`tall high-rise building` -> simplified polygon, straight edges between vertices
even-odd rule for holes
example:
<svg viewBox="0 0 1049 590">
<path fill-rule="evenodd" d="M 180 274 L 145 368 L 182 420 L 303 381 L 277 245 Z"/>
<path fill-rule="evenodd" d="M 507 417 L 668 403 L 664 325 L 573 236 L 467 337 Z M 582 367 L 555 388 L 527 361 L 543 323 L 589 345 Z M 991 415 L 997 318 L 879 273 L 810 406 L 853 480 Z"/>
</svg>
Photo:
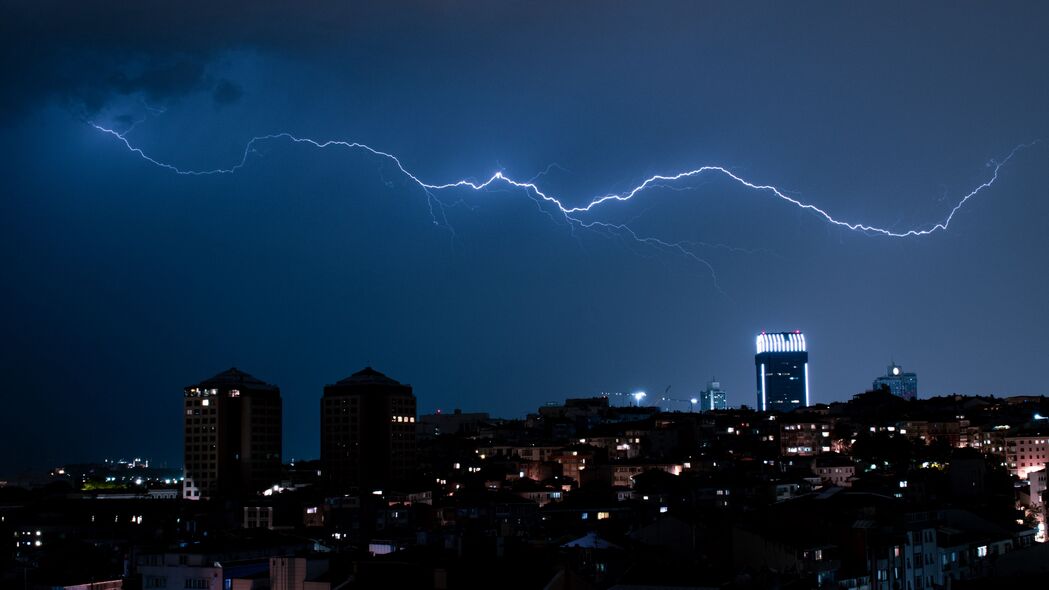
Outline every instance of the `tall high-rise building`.
<svg viewBox="0 0 1049 590">
<path fill-rule="evenodd" d="M 415 468 L 416 402 L 410 385 L 402 384 L 371 368 L 367 367 L 336 383 L 325 386 L 321 406 L 321 460 L 324 477 L 337 489 L 365 486 L 372 487 L 384 486 L 407 479 Z"/>
<path fill-rule="evenodd" d="M 700 411 L 723 410 L 727 409 L 726 391 L 722 390 L 720 382 L 715 379 L 707 383 L 707 388 L 700 393 L 699 400 Z"/>
<path fill-rule="evenodd" d="M 757 336 L 755 361 L 757 378 L 757 405 L 763 411 L 779 411 L 786 412 L 809 404 L 808 356 L 804 334 L 799 331 L 776 333 L 762 333 Z"/>
<path fill-rule="evenodd" d="M 281 468 L 282 406 L 279 389 L 235 368 L 231 369 L 184 389 L 184 469 L 183 498 L 195 500 L 256 494 L 279 481 Z"/>
<path fill-rule="evenodd" d="M 903 372 L 902 368 L 893 361 L 887 369 L 886 375 L 876 378 L 873 383 L 873 389 L 878 390 L 884 386 L 888 387 L 892 394 L 907 400 L 912 400 L 917 398 L 917 377 L 916 373 L 909 373 Z"/>
</svg>

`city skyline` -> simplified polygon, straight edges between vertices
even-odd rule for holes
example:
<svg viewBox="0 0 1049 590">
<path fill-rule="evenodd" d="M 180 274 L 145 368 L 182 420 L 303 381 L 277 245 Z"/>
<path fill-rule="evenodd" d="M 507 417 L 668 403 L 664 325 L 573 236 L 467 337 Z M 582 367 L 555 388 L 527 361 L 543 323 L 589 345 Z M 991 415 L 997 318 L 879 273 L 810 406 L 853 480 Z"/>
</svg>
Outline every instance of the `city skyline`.
<svg viewBox="0 0 1049 590">
<path fill-rule="evenodd" d="M 289 456 L 314 456 L 313 409 L 323 386 L 369 364 L 414 385 L 420 410 L 463 408 L 516 417 L 550 399 L 641 390 L 688 401 L 716 374 L 732 406 L 754 403 L 753 335 L 765 331 L 802 329 L 810 341 L 811 402 L 840 401 L 868 388 L 891 358 L 921 375 L 921 394 L 1045 394 L 1043 383 L 1029 368 L 1041 363 L 1049 317 L 1038 312 L 1049 289 L 1049 278 L 1035 270 L 1049 248 L 1040 221 L 1049 215 L 1049 148 L 1047 7 L 1026 3 L 854 7 L 827 2 L 803 11 L 771 2 L 609 6 L 596 2 L 532 6 L 470 2 L 445 7 L 325 5 L 308 14 L 265 1 L 248 11 L 190 3 L 168 12 L 141 5 L 118 11 L 46 1 L 12 8 L 0 38 L 8 90 L 0 100 L 0 131 L 4 136 L 0 246 L 9 283 L 0 295 L 9 323 L 0 366 L 8 380 L 7 411 L 0 422 L 11 442 L 0 472 L 128 452 L 127 440 L 142 442 L 137 452 L 175 462 L 179 445 L 179 393 L 185 384 L 235 365 L 282 389 Z M 604 200 L 577 224 L 560 213 L 704 166 L 720 168 L 646 185 L 637 198 Z M 356 141 L 386 154 L 308 144 L 250 139 L 280 133 L 319 140 Z M 140 156 L 187 171 L 239 167 L 234 174 L 182 175 Z M 818 213 L 888 231 L 863 233 L 830 222 Z M 918 237 L 889 237 L 937 227 L 949 218 L 949 228 Z M 466 179 L 487 189 L 430 187 Z M 537 186 L 563 209 L 510 182 Z M 995 347 L 971 346 L 973 332 Z"/>
<path fill-rule="evenodd" d="M 838 0 L 499 1 L 226 0 L 98 2 L 0 0 L 0 231 L 3 409 L 0 413 L 0 589 L 48 590 L 681 589 L 959 590 L 1044 585 L 1049 557 L 1049 388 L 1039 372 L 1049 351 L 1049 272 L 1049 3 L 1032 0 L 845 3 Z"/>
<path fill-rule="evenodd" d="M 285 435 L 281 416 L 287 408 L 282 408 L 279 384 L 271 384 L 263 381 L 237 367 L 231 367 L 199 383 L 184 388 L 186 429 L 185 436 L 190 436 L 190 422 L 203 411 L 214 413 L 219 411 L 217 407 L 226 396 L 240 397 L 242 390 L 246 392 L 256 388 L 266 391 L 273 390 L 277 397 L 277 440 L 281 441 L 282 455 L 286 462 L 318 460 L 325 464 L 324 453 L 326 436 L 324 431 L 330 421 L 326 399 L 345 398 L 353 386 L 377 387 L 379 391 L 388 388 L 405 388 L 412 400 L 410 408 L 411 422 L 407 417 L 409 412 L 406 406 L 403 424 L 415 424 L 415 415 L 435 415 L 459 413 L 489 416 L 489 407 L 468 408 L 439 406 L 417 409 L 412 386 L 401 384 L 370 366 L 366 366 L 334 384 L 323 384 L 320 397 L 322 408 L 319 418 L 320 429 L 315 431 L 310 425 L 293 425 L 292 432 L 303 431 L 320 433 L 320 442 L 314 451 L 296 454 L 287 452 L 288 448 L 307 448 L 311 446 L 304 440 L 289 440 Z M 757 405 L 746 400 L 732 404 L 724 389 L 720 389 L 720 380 L 706 380 L 704 388 L 691 397 L 682 398 L 668 397 L 664 395 L 649 395 L 643 387 L 617 392 L 580 392 L 564 396 L 558 399 L 544 400 L 544 405 L 561 404 L 566 399 L 604 398 L 608 400 L 610 407 L 634 407 L 652 409 L 669 413 L 711 411 L 703 404 L 711 404 L 711 391 L 715 397 L 713 403 L 724 405 L 712 409 L 790 412 L 795 409 L 803 411 L 807 405 L 824 405 L 828 402 L 803 403 L 783 409 L 771 407 L 763 409 L 760 405 L 760 391 Z M 183 465 L 188 473 L 196 469 L 192 462 L 178 459 L 198 449 L 187 439 L 182 445 L 184 453 L 180 454 L 177 449 L 165 449 L 154 455 L 149 455 L 146 461 L 158 458 L 155 462 L 165 467 Z M 46 464 L 22 466 L 21 471 L 47 471 L 59 465 L 102 461 L 102 455 L 77 455 L 78 459 L 63 457 Z M 759 358 L 768 351 L 760 347 L 765 346 L 787 351 L 791 346 L 785 338 L 782 342 L 770 340 L 774 337 L 763 332 L 758 335 Z M 148 456 L 126 447 L 113 454 L 104 455 L 106 461 Z M 967 395 L 991 397 L 1010 397 L 992 393 L 972 393 L 947 392 L 904 399 L 924 399 L 954 395 Z M 193 483 L 193 478 L 187 475 L 187 488 L 182 492 L 189 498 L 207 497 Z M 862 388 L 838 401 L 846 401 L 853 396 L 887 387 L 878 382 L 886 377 L 878 377 L 870 387 Z M 506 414 L 492 417 L 501 420 L 520 420 L 535 409 L 529 408 L 518 414 Z M 369 407 L 370 416 L 384 416 L 391 412 L 390 408 Z M 795 334 L 799 339 L 797 345 L 798 349 L 807 348 L 801 339 L 800 331 L 781 333 L 785 337 Z M 209 396 L 215 405 L 210 408 L 199 408 L 208 405 L 208 401 L 198 401 Z M 888 371 L 901 368 L 893 362 Z M 194 429 L 193 434 L 202 434 L 203 430 Z M 212 435 L 211 443 L 221 438 Z M 213 471 L 216 457 L 211 456 Z M 11 472 L 3 475 L 17 475 L 16 471 Z M 312 420 L 317 421 L 319 416 L 311 416 Z M 1022 393 L 1012 397 L 1023 397 Z"/>
<path fill-rule="evenodd" d="M 640 386 L 624 388 L 620 391 L 593 391 L 567 392 L 554 399 L 538 401 L 542 403 L 555 403 L 567 398 L 605 397 L 614 405 L 654 408 L 668 412 L 706 411 L 702 404 L 708 403 L 707 392 L 712 387 L 721 394 L 727 409 L 749 408 L 761 411 L 760 371 L 758 378 L 757 403 L 746 397 L 754 395 L 748 392 L 731 392 L 720 389 L 720 380 L 704 380 L 702 388 L 675 394 L 686 397 L 669 397 L 647 391 L 658 392 L 661 388 Z M 111 452 L 93 454 L 76 452 L 36 463 L 26 462 L 0 472 L 0 476 L 11 476 L 23 471 L 45 471 L 62 464 L 99 461 L 101 457 L 117 458 L 144 456 L 155 458 L 160 465 L 174 466 L 183 464 L 179 441 L 175 439 L 181 430 L 174 428 L 171 445 L 149 445 L 150 453 L 143 453 L 118 443 Z M 282 455 L 288 460 L 313 460 L 322 458 L 322 445 L 313 440 L 316 436 L 309 435 L 305 438 L 286 437 L 281 427 Z M 793 332 L 773 333 L 761 332 L 757 335 L 759 355 L 748 357 L 753 360 L 771 352 L 794 350 L 788 339 L 793 336 L 798 338 L 796 350 L 804 350 L 807 360 L 808 348 L 799 329 Z M 231 367 L 198 384 L 184 388 L 186 403 L 190 404 L 190 393 L 196 391 L 208 383 L 223 385 L 227 390 L 231 379 L 248 380 L 263 386 L 275 388 L 279 399 L 281 387 L 260 380 L 236 367 Z M 865 376 L 857 375 L 857 389 L 837 399 L 820 400 L 809 399 L 796 407 L 823 404 L 835 401 L 845 401 L 857 394 L 878 389 L 882 381 L 893 375 L 893 369 L 901 370 L 894 360 L 890 365 L 885 376 L 875 378 L 873 384 L 863 387 L 862 383 L 870 383 Z M 1045 395 L 1040 393 L 980 392 L 969 391 L 929 392 L 924 389 L 920 396 L 912 399 L 923 399 L 957 394 L 996 397 L 1032 395 Z M 490 413 L 490 407 L 463 407 L 453 404 L 443 404 L 438 400 L 425 407 L 420 406 L 418 412 L 436 413 L 456 411 Z M 504 419 L 517 419 L 532 410 L 527 407 L 520 412 L 507 412 L 497 416 Z M 292 424 L 290 432 L 312 432 L 309 423 Z M 372 372 L 385 379 L 383 374 L 362 364 L 364 368 L 353 376 Z M 312 379 L 320 384 L 322 393 L 333 387 L 324 379 Z M 808 379 L 808 362 L 806 359 L 804 378 L 807 387 Z M 285 414 L 288 409 L 286 400 L 280 412 Z M 317 416 L 309 416 L 307 410 L 305 420 L 315 420 Z M 782 335 L 783 341 L 773 340 L 777 335 Z M 750 367 L 761 367 L 760 362 Z M 904 378 L 914 373 L 903 373 Z M 657 383 L 653 377 L 648 383 Z M 776 409 L 768 406 L 768 412 Z M 278 425 L 283 423 L 278 416 Z M 645 392 L 639 398 L 638 392 Z M 338 383 L 348 382 L 349 378 Z M 410 393 L 413 387 L 407 386 Z"/>
</svg>

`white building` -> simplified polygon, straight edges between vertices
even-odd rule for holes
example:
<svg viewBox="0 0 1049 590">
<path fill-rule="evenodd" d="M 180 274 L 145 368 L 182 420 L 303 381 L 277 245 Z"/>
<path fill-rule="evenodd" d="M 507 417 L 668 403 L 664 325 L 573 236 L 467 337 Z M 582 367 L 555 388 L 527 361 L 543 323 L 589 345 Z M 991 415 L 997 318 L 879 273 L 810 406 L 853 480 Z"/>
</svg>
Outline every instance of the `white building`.
<svg viewBox="0 0 1049 590">
<path fill-rule="evenodd" d="M 1026 480 L 1030 472 L 1042 469 L 1049 460 L 1049 435 L 1043 434 L 1039 435 L 1028 435 L 1010 436 L 1006 438 L 1006 459 L 1011 474 L 1022 480 Z"/>
</svg>

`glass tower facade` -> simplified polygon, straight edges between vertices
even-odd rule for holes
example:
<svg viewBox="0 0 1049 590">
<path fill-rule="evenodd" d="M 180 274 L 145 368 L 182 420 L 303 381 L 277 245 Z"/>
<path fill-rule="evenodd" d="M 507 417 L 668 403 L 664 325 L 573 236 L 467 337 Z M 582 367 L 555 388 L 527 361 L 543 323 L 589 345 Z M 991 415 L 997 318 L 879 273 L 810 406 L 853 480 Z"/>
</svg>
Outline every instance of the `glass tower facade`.
<svg viewBox="0 0 1049 590">
<path fill-rule="evenodd" d="M 726 391 L 722 390 L 720 382 L 716 380 L 711 380 L 708 384 L 707 388 L 699 395 L 699 401 L 700 411 L 723 410 L 727 409 Z"/>
<path fill-rule="evenodd" d="M 893 362 L 887 369 L 886 375 L 875 379 L 873 383 L 873 389 L 877 390 L 882 388 L 883 386 L 888 387 L 892 394 L 907 400 L 912 400 L 917 398 L 917 377 L 916 373 L 905 373 L 900 366 Z"/>
<path fill-rule="evenodd" d="M 757 381 L 757 407 L 763 411 L 777 411 L 786 412 L 809 405 L 808 354 L 804 335 L 799 331 L 776 333 L 762 333 L 757 336 L 755 361 Z"/>
</svg>

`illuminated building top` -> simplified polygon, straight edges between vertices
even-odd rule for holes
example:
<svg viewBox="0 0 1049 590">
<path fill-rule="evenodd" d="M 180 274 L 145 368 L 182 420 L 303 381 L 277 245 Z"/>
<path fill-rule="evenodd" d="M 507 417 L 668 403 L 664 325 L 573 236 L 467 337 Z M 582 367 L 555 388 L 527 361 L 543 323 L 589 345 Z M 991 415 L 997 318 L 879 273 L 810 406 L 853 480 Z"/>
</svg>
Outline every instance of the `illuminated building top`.
<svg viewBox="0 0 1049 590">
<path fill-rule="evenodd" d="M 792 332 L 772 333 L 763 332 L 756 337 L 756 346 L 757 354 L 783 352 L 806 352 L 806 347 L 805 336 L 799 331 Z"/>
</svg>

